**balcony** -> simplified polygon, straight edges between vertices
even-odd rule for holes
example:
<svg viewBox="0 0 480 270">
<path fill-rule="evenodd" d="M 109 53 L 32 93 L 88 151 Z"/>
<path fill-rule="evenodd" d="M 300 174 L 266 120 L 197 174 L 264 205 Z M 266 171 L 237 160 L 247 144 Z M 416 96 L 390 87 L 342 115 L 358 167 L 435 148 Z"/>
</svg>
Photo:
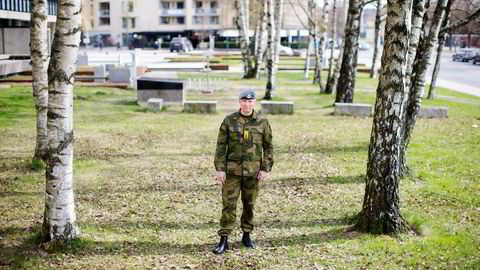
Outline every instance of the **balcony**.
<svg viewBox="0 0 480 270">
<path fill-rule="evenodd" d="M 11 11 L 17 12 L 30 13 L 31 11 L 31 0 L 0 0 L 0 10 Z M 47 3 L 48 15 L 52 15 L 55 16 L 56 14 L 56 7 L 57 3 L 56 0 L 48 0 Z"/>
<path fill-rule="evenodd" d="M 218 15 L 219 11 L 217 8 L 196 8 L 194 13 L 195 15 L 212 16 Z"/>
<path fill-rule="evenodd" d="M 161 15 L 164 16 L 185 16 L 185 10 L 183 9 L 162 9 L 161 11 Z"/>
</svg>

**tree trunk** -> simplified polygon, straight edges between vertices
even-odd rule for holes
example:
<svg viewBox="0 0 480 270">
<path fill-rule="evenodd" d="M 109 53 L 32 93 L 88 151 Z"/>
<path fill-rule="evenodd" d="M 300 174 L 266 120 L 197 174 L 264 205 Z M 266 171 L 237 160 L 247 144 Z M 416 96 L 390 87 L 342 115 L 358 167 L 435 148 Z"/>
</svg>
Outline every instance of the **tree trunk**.
<svg viewBox="0 0 480 270">
<path fill-rule="evenodd" d="M 336 0 L 333 0 L 332 19 L 332 24 L 331 37 L 330 44 L 331 52 L 329 62 L 329 69 L 327 77 L 327 81 L 325 89 L 325 93 L 327 94 L 331 94 L 333 92 L 332 88 L 332 84 L 331 80 L 334 75 L 334 66 L 333 64 L 335 59 L 334 56 L 335 47 L 336 31 L 336 16 Z"/>
<path fill-rule="evenodd" d="M 46 184 L 45 207 L 43 229 L 46 241 L 59 240 L 69 240 L 77 237 L 80 232 L 76 222 L 73 185 L 73 90 L 81 28 L 81 0 L 57 0 L 57 19 L 50 63 L 48 69 L 49 82 L 48 87 L 48 111 L 47 115 L 48 139 L 48 150 L 45 156 L 46 166 Z"/>
<path fill-rule="evenodd" d="M 45 0 L 33 0 L 31 3 L 32 7 L 31 16 L 31 38 L 30 47 L 32 66 L 32 80 L 33 96 L 36 112 L 36 145 L 33 160 L 40 160 L 44 157 L 48 142 L 47 133 L 47 121 L 48 99 L 48 76 L 47 72 L 48 66 L 48 60 L 47 19 L 47 9 Z"/>
<path fill-rule="evenodd" d="M 439 34 L 439 38 L 438 42 L 437 53 L 434 68 L 432 75 L 431 82 L 428 95 L 428 99 L 434 99 L 435 97 L 435 92 L 436 82 L 440 68 L 440 64 L 441 58 L 442 53 L 446 37 L 446 33 L 444 32 Z M 444 18 L 442 23 L 441 28 L 443 28 L 447 26 L 449 22 L 449 20 L 451 5 L 453 4 L 454 0 L 448 0 L 447 6 L 446 6 Z"/>
<path fill-rule="evenodd" d="M 273 67 L 273 63 L 275 55 L 274 54 L 274 38 L 275 34 L 274 17 L 274 0 L 268 0 L 267 24 L 268 34 L 267 46 L 268 50 L 267 71 L 267 77 L 266 92 L 264 98 L 266 100 L 272 100 L 272 94 L 275 90 L 275 73 Z"/>
<path fill-rule="evenodd" d="M 377 77 L 378 69 L 377 65 L 380 48 L 379 36 L 380 30 L 381 18 L 382 2 L 381 0 L 377 0 L 377 6 L 375 22 L 374 44 L 374 51 L 373 55 L 372 64 L 370 75 L 371 78 L 375 78 Z"/>
<path fill-rule="evenodd" d="M 319 44 L 319 48 L 320 60 L 324 59 L 323 58 L 325 39 L 328 29 L 328 21 L 329 5 L 329 1 L 324 1 L 324 5 L 322 15 L 322 23 L 323 25 L 321 29 L 321 35 Z M 320 93 L 325 93 L 325 89 L 322 83 L 321 76 L 321 69 L 322 71 L 324 61 L 321 61 L 318 76 L 318 80 L 320 89 Z"/>
<path fill-rule="evenodd" d="M 304 68 L 304 79 L 308 79 L 309 75 L 310 64 L 310 60 L 311 46 L 313 42 L 313 37 L 310 33 L 308 37 L 308 42 L 306 54 Z"/>
<path fill-rule="evenodd" d="M 416 118 L 421 105 L 421 99 L 423 92 L 425 78 L 432 53 L 433 47 L 437 43 L 437 39 L 447 0 L 438 0 L 432 20 L 430 24 L 430 29 L 427 37 L 425 38 L 424 43 L 421 47 L 422 50 L 417 52 L 415 63 L 414 70 L 414 77 L 411 79 L 408 100 L 406 107 L 406 112 L 404 124 L 403 145 L 403 149 L 401 153 L 402 164 L 403 166 L 402 176 L 408 173 L 408 168 L 406 168 L 406 153 L 413 130 L 416 122 Z"/>
<path fill-rule="evenodd" d="M 402 129 L 401 115 L 404 108 L 405 79 L 410 21 L 410 1 L 388 0 L 388 13 L 386 25 L 384 50 L 382 58 L 382 65 L 377 93 L 368 159 L 365 194 L 362 210 L 358 216 L 354 229 L 371 233 L 394 234 L 406 231 L 408 227 L 400 212 L 399 185 L 399 147 L 401 143 Z"/>
<path fill-rule="evenodd" d="M 245 79 L 250 78 L 254 78 L 252 61 L 251 58 L 250 39 L 249 39 L 248 18 L 247 9 L 249 0 L 236 0 L 235 4 L 237 11 L 237 17 L 236 22 L 237 28 L 239 32 L 240 43 L 240 47 L 242 52 L 242 56 L 244 67 L 244 74 L 243 78 Z"/>
<path fill-rule="evenodd" d="M 404 98 L 405 100 L 405 107 L 408 108 L 409 98 L 411 91 L 411 78 L 414 77 L 413 72 L 413 67 L 420 57 L 423 46 L 423 36 L 425 29 L 426 23 L 428 20 L 428 15 L 424 12 L 428 10 L 430 4 L 430 0 L 413 0 L 412 13 L 412 30 L 409 37 L 409 47 L 407 63 L 406 80 L 407 93 Z M 409 173 L 406 157 L 406 148 L 404 142 L 400 146 L 400 176 L 403 177 Z M 404 109 L 402 117 L 402 123 L 406 122 L 407 109 Z M 402 140 L 404 139 L 405 135 L 403 135 Z M 404 128 L 402 132 L 406 132 Z"/>
<path fill-rule="evenodd" d="M 275 44 L 275 56 L 273 64 L 273 71 L 276 75 L 277 69 L 278 71 L 279 60 L 281 41 L 281 32 L 283 17 L 283 9 L 284 1 L 282 0 L 278 0 L 276 1 L 277 9 L 276 7 L 277 15 L 276 27 L 275 29 L 276 31 L 274 40 Z"/>
<path fill-rule="evenodd" d="M 265 45 L 264 38 L 266 29 L 267 11 L 268 0 L 264 0 L 262 3 L 263 12 L 262 14 L 259 32 L 258 35 L 258 45 L 256 50 L 255 59 L 254 73 L 256 78 L 258 79 L 260 74 L 259 70 L 261 64 L 263 60 L 263 56 L 265 49 Z"/>
<path fill-rule="evenodd" d="M 349 4 L 346 27 L 345 30 L 345 40 L 339 79 L 336 89 L 336 98 L 335 102 L 348 103 L 352 103 L 353 99 L 356 75 L 356 69 L 358 53 L 358 40 L 360 28 L 360 19 L 363 6 L 362 1 L 358 0 L 349 0 Z"/>
</svg>

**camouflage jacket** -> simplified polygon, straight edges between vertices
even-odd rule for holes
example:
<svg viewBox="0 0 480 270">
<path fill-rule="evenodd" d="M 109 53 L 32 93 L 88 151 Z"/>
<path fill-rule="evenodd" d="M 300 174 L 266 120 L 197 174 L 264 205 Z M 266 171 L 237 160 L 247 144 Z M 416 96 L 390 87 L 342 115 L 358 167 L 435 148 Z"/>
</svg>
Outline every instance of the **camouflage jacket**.
<svg viewBox="0 0 480 270">
<path fill-rule="evenodd" d="M 273 165 L 273 156 L 272 131 L 267 119 L 264 115 L 258 114 L 254 111 L 250 118 L 242 117 L 239 111 L 227 116 L 222 123 L 219 131 L 215 156 L 214 161 L 215 167 L 217 171 L 224 171 L 228 174 L 242 176 L 255 176 L 259 170 L 270 172 Z"/>
</svg>

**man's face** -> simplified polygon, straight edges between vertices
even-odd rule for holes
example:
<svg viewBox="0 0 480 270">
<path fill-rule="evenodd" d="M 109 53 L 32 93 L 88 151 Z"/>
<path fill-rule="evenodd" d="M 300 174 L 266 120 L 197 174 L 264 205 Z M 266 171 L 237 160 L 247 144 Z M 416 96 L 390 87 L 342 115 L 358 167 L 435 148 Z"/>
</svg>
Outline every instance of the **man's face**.
<svg viewBox="0 0 480 270">
<path fill-rule="evenodd" d="M 242 114 L 246 115 L 250 115 L 252 112 L 254 108 L 256 101 L 255 99 L 249 99 L 251 100 L 245 99 L 240 99 L 239 101 L 241 112 Z"/>
</svg>

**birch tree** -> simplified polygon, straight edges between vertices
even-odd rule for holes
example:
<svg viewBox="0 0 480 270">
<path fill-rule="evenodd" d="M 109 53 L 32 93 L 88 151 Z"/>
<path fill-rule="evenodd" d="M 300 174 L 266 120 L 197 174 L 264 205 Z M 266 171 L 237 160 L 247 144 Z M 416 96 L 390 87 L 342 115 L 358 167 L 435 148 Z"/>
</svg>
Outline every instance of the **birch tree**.
<svg viewBox="0 0 480 270">
<path fill-rule="evenodd" d="M 323 61 L 321 60 L 323 59 L 324 45 L 326 41 L 325 39 L 328 28 L 328 21 L 329 5 L 328 0 L 324 0 L 324 4 L 321 19 L 322 25 L 320 33 L 319 46 L 318 44 L 319 50 L 319 56 L 317 60 L 318 69 L 316 69 L 316 80 L 318 81 L 320 89 L 320 93 L 324 93 L 325 92 L 325 88 L 323 86 L 321 79 L 321 73 Z"/>
<path fill-rule="evenodd" d="M 274 57 L 275 57 L 274 46 L 275 26 L 274 21 L 274 0 L 268 0 L 267 17 L 267 27 L 268 31 L 267 48 L 268 55 L 267 64 L 267 78 L 266 91 L 265 95 L 263 99 L 268 100 L 272 100 L 272 94 L 275 90 L 275 85 L 276 75 L 274 71 L 273 65 Z"/>
<path fill-rule="evenodd" d="M 48 86 L 48 108 L 47 117 L 48 139 L 48 149 L 45 156 L 46 167 L 46 183 L 45 206 L 43 229 L 46 241 L 61 240 L 69 240 L 77 237 L 80 232 L 76 220 L 73 186 L 73 93 L 74 80 L 81 29 L 81 0 L 57 0 L 57 19 L 48 72 L 49 81 Z"/>
<path fill-rule="evenodd" d="M 256 74 L 253 74 L 253 69 L 250 45 L 249 30 L 249 16 L 248 12 L 249 0 L 235 0 L 235 7 L 237 11 L 237 16 L 235 21 L 237 28 L 239 32 L 240 46 L 241 50 L 244 69 L 244 79 L 249 78 L 254 78 Z"/>
<path fill-rule="evenodd" d="M 402 123 L 401 118 L 404 107 L 406 90 L 405 81 L 410 25 L 411 2 L 400 0 L 388 0 L 388 12 L 386 25 L 384 50 L 382 58 L 381 69 L 376 99 L 368 158 L 365 194 L 362 209 L 358 216 L 354 229 L 372 233 L 394 234 L 408 230 L 408 225 L 400 212 L 399 183 L 399 147 L 402 141 Z"/>
<path fill-rule="evenodd" d="M 48 15 L 47 11 L 46 0 L 32 0 L 31 5 L 30 50 L 32 65 L 32 79 L 33 97 L 36 113 L 36 145 L 33 160 L 40 160 L 44 157 L 48 142 L 47 133 L 48 87 L 48 76 L 47 72 L 48 66 L 48 36 L 47 19 Z"/>
<path fill-rule="evenodd" d="M 335 49 L 336 29 L 336 22 L 337 4 L 336 0 L 333 0 L 332 15 L 332 20 L 331 39 L 329 43 L 330 45 L 331 52 L 329 60 L 329 66 L 325 91 L 326 94 L 330 94 L 333 92 L 331 79 L 334 74 L 334 60 L 335 62 L 334 53 Z"/>
<path fill-rule="evenodd" d="M 260 71 L 259 73 L 261 62 L 262 64 L 265 47 L 266 43 L 264 40 L 266 28 L 267 18 L 267 11 L 268 5 L 267 0 L 263 0 L 261 6 L 262 10 L 260 18 L 261 18 L 261 22 L 259 23 L 258 32 L 259 30 L 258 36 L 258 40 L 255 55 L 255 64 L 253 73 L 258 80 L 260 73 Z"/>
<path fill-rule="evenodd" d="M 348 103 L 352 103 L 353 99 L 355 84 L 357 66 L 358 50 L 358 41 L 360 29 L 360 19 L 362 10 L 366 2 L 362 0 L 349 0 L 349 5 L 346 25 L 345 30 L 345 35 L 342 61 L 340 71 L 340 75 L 336 89 L 336 97 L 335 102 Z"/>
<path fill-rule="evenodd" d="M 275 45 L 274 51 L 275 49 L 275 56 L 273 64 L 273 71 L 276 75 L 276 73 L 278 69 L 280 52 L 281 40 L 281 32 L 283 19 L 284 11 L 283 13 L 284 0 L 276 0 L 276 12 L 277 16 L 276 17 L 277 19 L 275 23 L 276 24 L 275 31 L 275 35 L 274 39 Z"/>
<path fill-rule="evenodd" d="M 382 8 L 383 10 L 382 0 L 377 0 L 377 5 L 375 21 L 374 43 L 374 50 L 371 68 L 370 77 L 373 78 L 377 78 L 378 68 L 377 62 L 378 64 L 379 51 L 381 50 L 380 45 L 380 27 L 382 22 L 381 13 Z"/>
<path fill-rule="evenodd" d="M 435 97 L 435 92 L 436 82 L 440 68 L 440 62 L 444 45 L 446 37 L 446 32 L 439 34 L 438 39 L 436 58 L 433 71 L 428 95 L 428 99 L 434 99 Z M 441 28 L 445 27 L 448 25 L 450 13 L 451 5 L 453 4 L 454 0 L 448 0 L 445 11 L 445 13 L 441 26 Z"/>
<path fill-rule="evenodd" d="M 436 44 L 441 22 L 445 9 L 447 0 L 438 0 L 430 25 L 428 34 L 420 48 L 422 50 L 417 50 L 416 57 L 414 64 L 412 77 L 411 75 L 409 94 L 406 106 L 406 113 L 404 121 L 403 146 L 400 157 L 402 161 L 401 168 L 401 174 L 404 175 L 408 174 L 407 160 L 406 155 L 407 150 L 421 104 L 421 98 L 423 91 L 425 78 L 433 49 L 434 44 Z"/>
</svg>

